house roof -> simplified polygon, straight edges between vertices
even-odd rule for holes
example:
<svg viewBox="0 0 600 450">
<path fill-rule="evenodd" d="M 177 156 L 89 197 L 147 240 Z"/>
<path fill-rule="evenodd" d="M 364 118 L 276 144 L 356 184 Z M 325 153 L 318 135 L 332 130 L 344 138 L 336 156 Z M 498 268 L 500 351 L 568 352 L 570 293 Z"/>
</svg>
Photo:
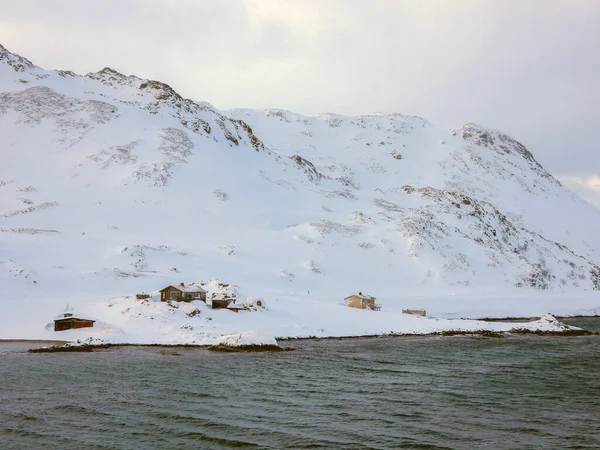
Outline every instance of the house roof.
<svg viewBox="0 0 600 450">
<path fill-rule="evenodd" d="M 76 320 L 81 321 L 91 322 L 95 322 L 95 320 L 89 319 L 80 318 L 80 317 L 71 316 L 69 317 L 64 317 L 56 319 L 54 319 L 55 322 L 62 321 Z"/>
<path fill-rule="evenodd" d="M 162 292 L 171 287 L 176 289 L 184 293 L 195 293 L 199 292 L 202 293 L 206 293 L 206 291 L 200 287 L 196 285 L 189 286 L 173 285 L 169 285 L 159 291 L 160 292 Z"/>
<path fill-rule="evenodd" d="M 349 296 L 344 299 L 345 300 L 349 299 L 353 297 L 357 297 L 361 298 L 365 300 L 375 300 L 376 298 L 372 296 L 365 294 L 360 293 L 358 294 L 354 294 Z"/>
<path fill-rule="evenodd" d="M 228 309 L 246 309 L 246 307 L 242 304 L 234 303 L 232 303 L 227 306 Z"/>
</svg>

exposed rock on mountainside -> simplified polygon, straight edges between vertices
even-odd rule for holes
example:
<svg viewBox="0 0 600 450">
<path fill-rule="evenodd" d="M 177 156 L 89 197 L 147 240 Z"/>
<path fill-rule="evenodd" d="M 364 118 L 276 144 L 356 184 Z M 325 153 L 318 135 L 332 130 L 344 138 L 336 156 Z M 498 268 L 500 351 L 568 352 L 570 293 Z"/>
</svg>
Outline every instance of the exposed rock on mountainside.
<svg viewBox="0 0 600 450">
<path fill-rule="evenodd" d="M 0 63 L 8 66 L 12 68 L 15 72 L 24 72 L 27 70 L 32 70 L 36 68 L 32 62 L 27 59 L 23 57 L 10 52 L 3 46 L 0 43 Z"/>
<path fill-rule="evenodd" d="M 256 151 L 263 150 L 264 145 L 253 133 L 249 125 L 238 119 L 230 119 L 218 112 L 208 103 L 197 103 L 189 99 L 184 98 L 169 85 L 158 81 L 141 79 L 133 75 L 127 76 L 113 69 L 107 67 L 98 72 L 86 74 L 86 78 L 99 82 L 114 89 L 127 89 L 131 91 L 138 88 L 140 92 L 134 93 L 135 100 L 126 102 L 141 107 L 152 114 L 158 114 L 167 106 L 171 115 L 179 120 L 179 124 L 198 134 L 202 134 L 209 138 L 216 124 L 230 144 L 237 146 L 248 141 Z M 145 97 L 144 92 L 151 95 Z"/>
<path fill-rule="evenodd" d="M 487 130 L 482 128 L 477 125 L 472 124 L 467 124 L 462 127 L 462 135 L 464 139 L 477 145 L 492 149 L 497 152 L 509 155 L 516 153 L 526 159 L 530 164 L 533 170 L 539 175 L 553 181 L 557 184 L 561 184 L 557 180 L 548 173 L 535 159 L 525 146 L 505 134 L 495 130 Z"/>
</svg>

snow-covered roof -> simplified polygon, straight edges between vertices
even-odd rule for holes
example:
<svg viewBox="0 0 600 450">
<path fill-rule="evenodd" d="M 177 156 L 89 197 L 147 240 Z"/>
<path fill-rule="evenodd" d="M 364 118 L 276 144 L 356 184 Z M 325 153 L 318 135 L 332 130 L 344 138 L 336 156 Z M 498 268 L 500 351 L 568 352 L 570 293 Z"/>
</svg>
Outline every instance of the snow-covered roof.
<svg viewBox="0 0 600 450">
<path fill-rule="evenodd" d="M 242 304 L 234 303 L 232 303 L 228 305 L 227 308 L 232 309 L 245 309 L 246 307 Z"/>
<path fill-rule="evenodd" d="M 54 321 L 73 320 L 73 319 L 76 320 L 82 321 L 95 322 L 95 320 L 91 319 L 87 319 L 79 317 L 73 316 L 70 316 L 66 317 L 62 317 L 54 319 Z"/>
<path fill-rule="evenodd" d="M 358 293 L 359 294 L 354 294 L 349 296 L 345 298 L 345 300 L 349 299 L 353 297 L 359 297 L 365 300 L 375 300 L 376 298 L 366 294 Z"/>
<path fill-rule="evenodd" d="M 198 293 L 198 292 L 202 293 L 202 292 L 206 293 L 206 291 L 200 287 L 196 285 L 187 286 L 175 285 L 170 285 L 160 290 L 160 292 L 161 292 L 171 287 L 175 288 L 181 292 L 188 293 Z"/>
</svg>

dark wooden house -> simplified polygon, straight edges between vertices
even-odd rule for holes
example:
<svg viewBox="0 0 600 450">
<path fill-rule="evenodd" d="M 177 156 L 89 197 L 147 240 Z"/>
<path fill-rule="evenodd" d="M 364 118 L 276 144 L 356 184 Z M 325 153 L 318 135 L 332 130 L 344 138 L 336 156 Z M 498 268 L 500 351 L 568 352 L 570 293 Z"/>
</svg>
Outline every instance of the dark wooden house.
<svg viewBox="0 0 600 450">
<path fill-rule="evenodd" d="M 183 283 L 177 286 L 170 285 L 160 290 L 161 298 L 161 302 L 172 301 L 185 301 L 187 302 L 196 300 L 200 300 L 206 302 L 206 291 L 200 287 L 195 285 L 187 286 Z"/>
<path fill-rule="evenodd" d="M 72 313 L 64 313 L 62 318 L 56 319 L 54 321 L 54 331 L 61 331 L 73 329 L 92 327 L 95 321 L 93 320 L 74 317 Z"/>
<path fill-rule="evenodd" d="M 234 303 L 235 299 L 213 299 L 212 302 L 212 309 L 226 309 L 228 308 L 230 304 Z"/>
</svg>

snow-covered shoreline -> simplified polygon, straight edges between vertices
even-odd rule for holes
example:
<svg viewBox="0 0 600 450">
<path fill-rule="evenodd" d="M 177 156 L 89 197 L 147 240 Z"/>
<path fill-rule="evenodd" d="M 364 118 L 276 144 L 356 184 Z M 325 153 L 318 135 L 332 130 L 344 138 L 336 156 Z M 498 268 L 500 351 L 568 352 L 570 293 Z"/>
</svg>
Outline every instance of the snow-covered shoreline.
<svg viewBox="0 0 600 450">
<path fill-rule="evenodd" d="M 570 326 L 570 329 L 556 330 L 530 330 L 521 328 L 517 325 L 535 322 L 539 320 L 531 317 L 507 317 L 499 319 L 481 319 L 477 321 L 480 322 L 511 324 L 515 327 L 509 330 L 498 331 L 481 329 L 468 331 L 464 330 L 448 329 L 442 331 L 427 333 L 381 333 L 358 335 L 320 336 L 291 337 L 283 336 L 276 336 L 272 337 L 278 342 L 284 341 L 289 342 L 307 340 L 345 340 L 367 338 L 392 337 L 421 337 L 432 336 L 473 335 L 493 333 L 502 334 L 526 334 L 530 333 L 535 334 L 539 331 L 540 333 L 559 334 L 563 332 L 576 331 L 580 329 L 586 331 L 585 329 Z M 58 339 L 9 339 L 5 338 L 0 340 L 1 344 L 24 343 L 63 344 L 77 342 L 72 340 Z M 106 343 L 109 345 L 122 346 L 153 346 L 176 347 L 206 347 L 210 344 L 189 344 L 185 343 L 177 344 L 143 343 Z M 560 322 L 565 319 L 581 319 L 600 318 L 600 315 L 593 315 L 561 316 L 553 316 Z"/>
<path fill-rule="evenodd" d="M 470 293 L 393 296 L 383 294 L 376 300 L 382 304 L 382 311 L 374 311 L 350 308 L 335 294 L 324 295 L 310 294 L 295 295 L 284 292 L 270 293 L 267 297 L 243 296 L 239 287 L 215 280 L 202 284 L 207 290 L 208 299 L 185 302 L 172 301 L 162 302 L 158 291 L 149 291 L 149 298 L 104 295 L 96 297 L 57 295 L 49 295 L 32 299 L 23 296 L 20 302 L 0 296 L 0 307 L 11 314 L 0 316 L 0 339 L 55 340 L 93 344 L 126 345 L 175 345 L 216 346 L 225 336 L 252 331 L 261 334 L 270 346 L 274 339 L 282 340 L 316 338 L 347 338 L 371 336 L 389 336 L 476 333 L 509 333 L 514 331 L 558 333 L 571 330 L 552 317 L 589 316 L 600 315 L 598 296 L 593 293 L 571 297 L 555 294 L 529 292 L 527 296 L 510 293 Z M 54 332 L 54 319 L 62 318 L 66 303 L 74 316 L 95 321 L 93 327 Z M 213 309 L 211 298 L 232 297 L 237 305 L 250 307 L 236 312 L 229 309 Z M 427 309 L 427 317 L 404 314 L 403 309 Z"/>
<path fill-rule="evenodd" d="M 94 327 L 55 332 L 51 320 L 42 321 L 43 310 L 38 311 L 39 320 L 26 325 L 18 322 L 6 323 L 0 332 L 0 339 L 13 339 L 37 341 L 60 341 L 92 345 L 152 345 L 209 347 L 240 340 L 239 333 L 254 335 L 247 345 L 276 345 L 277 341 L 300 339 L 337 339 L 384 336 L 416 336 L 470 334 L 536 333 L 570 333 L 579 329 L 564 325 L 551 314 L 541 315 L 540 319 L 530 320 L 515 317 L 505 320 L 484 320 L 443 317 L 422 317 L 403 314 L 401 306 L 388 304 L 382 311 L 369 311 L 345 307 L 337 302 L 312 302 L 305 299 L 295 301 L 287 300 L 276 301 L 259 311 L 241 311 L 236 313 L 228 310 L 214 310 L 202 301 L 184 302 L 161 302 L 150 299 L 141 301 L 131 297 L 121 297 L 93 303 L 83 301 L 75 315 L 96 319 Z"/>
<path fill-rule="evenodd" d="M 292 343 L 296 341 L 314 340 L 318 341 L 337 340 L 346 340 L 378 338 L 399 338 L 439 336 L 443 337 L 464 336 L 502 337 L 514 335 L 568 336 L 581 336 L 599 334 L 577 327 L 563 324 L 551 315 L 546 315 L 539 320 L 528 322 L 513 323 L 514 327 L 509 329 L 502 329 L 448 330 L 425 333 L 400 333 L 374 334 L 350 336 L 333 336 L 319 337 L 315 336 L 299 337 L 274 337 L 258 332 L 242 332 L 221 336 L 215 344 L 197 344 L 181 343 L 177 344 L 145 343 L 113 343 L 90 338 L 84 341 L 63 341 L 19 340 L 20 343 L 43 343 L 54 344 L 49 347 L 42 347 L 31 351 L 42 353 L 51 352 L 78 351 L 78 348 L 84 348 L 86 352 L 99 348 L 103 349 L 128 346 L 143 347 L 190 348 L 199 348 L 219 350 L 250 351 L 294 350 L 290 347 L 281 347 L 280 342 Z M 0 344 L 11 340 L 0 340 Z"/>
<path fill-rule="evenodd" d="M 528 332 L 563 332 L 566 328 L 552 316 L 589 316 L 600 315 L 598 296 L 595 292 L 569 297 L 557 294 L 529 292 L 527 296 L 510 293 L 459 293 L 395 296 L 382 294 L 377 300 L 383 306 L 380 312 L 347 307 L 342 299 L 332 293 L 328 295 L 309 294 L 295 295 L 284 292 L 272 292 L 266 297 L 246 296 L 239 287 L 214 279 L 202 284 L 207 291 L 207 300 L 184 302 L 172 301 L 162 302 L 158 291 L 149 291 L 149 298 L 137 298 L 133 296 L 87 296 L 47 295 L 36 298 L 22 297 L 20 301 L 0 296 L 0 306 L 7 314 L 0 317 L 0 339 L 55 340 L 101 344 L 160 345 L 188 345 L 209 346 L 218 345 L 223 336 L 252 331 L 263 335 L 266 339 L 344 338 L 392 335 L 423 335 L 456 333 L 504 333 L 522 329 Z M 66 306 L 78 318 L 95 320 L 93 327 L 54 332 L 54 320 L 62 317 Z M 235 305 L 250 306 L 237 312 L 228 309 L 212 309 L 212 298 L 235 298 Z M 426 309 L 427 317 L 404 314 L 404 309 Z"/>
</svg>

